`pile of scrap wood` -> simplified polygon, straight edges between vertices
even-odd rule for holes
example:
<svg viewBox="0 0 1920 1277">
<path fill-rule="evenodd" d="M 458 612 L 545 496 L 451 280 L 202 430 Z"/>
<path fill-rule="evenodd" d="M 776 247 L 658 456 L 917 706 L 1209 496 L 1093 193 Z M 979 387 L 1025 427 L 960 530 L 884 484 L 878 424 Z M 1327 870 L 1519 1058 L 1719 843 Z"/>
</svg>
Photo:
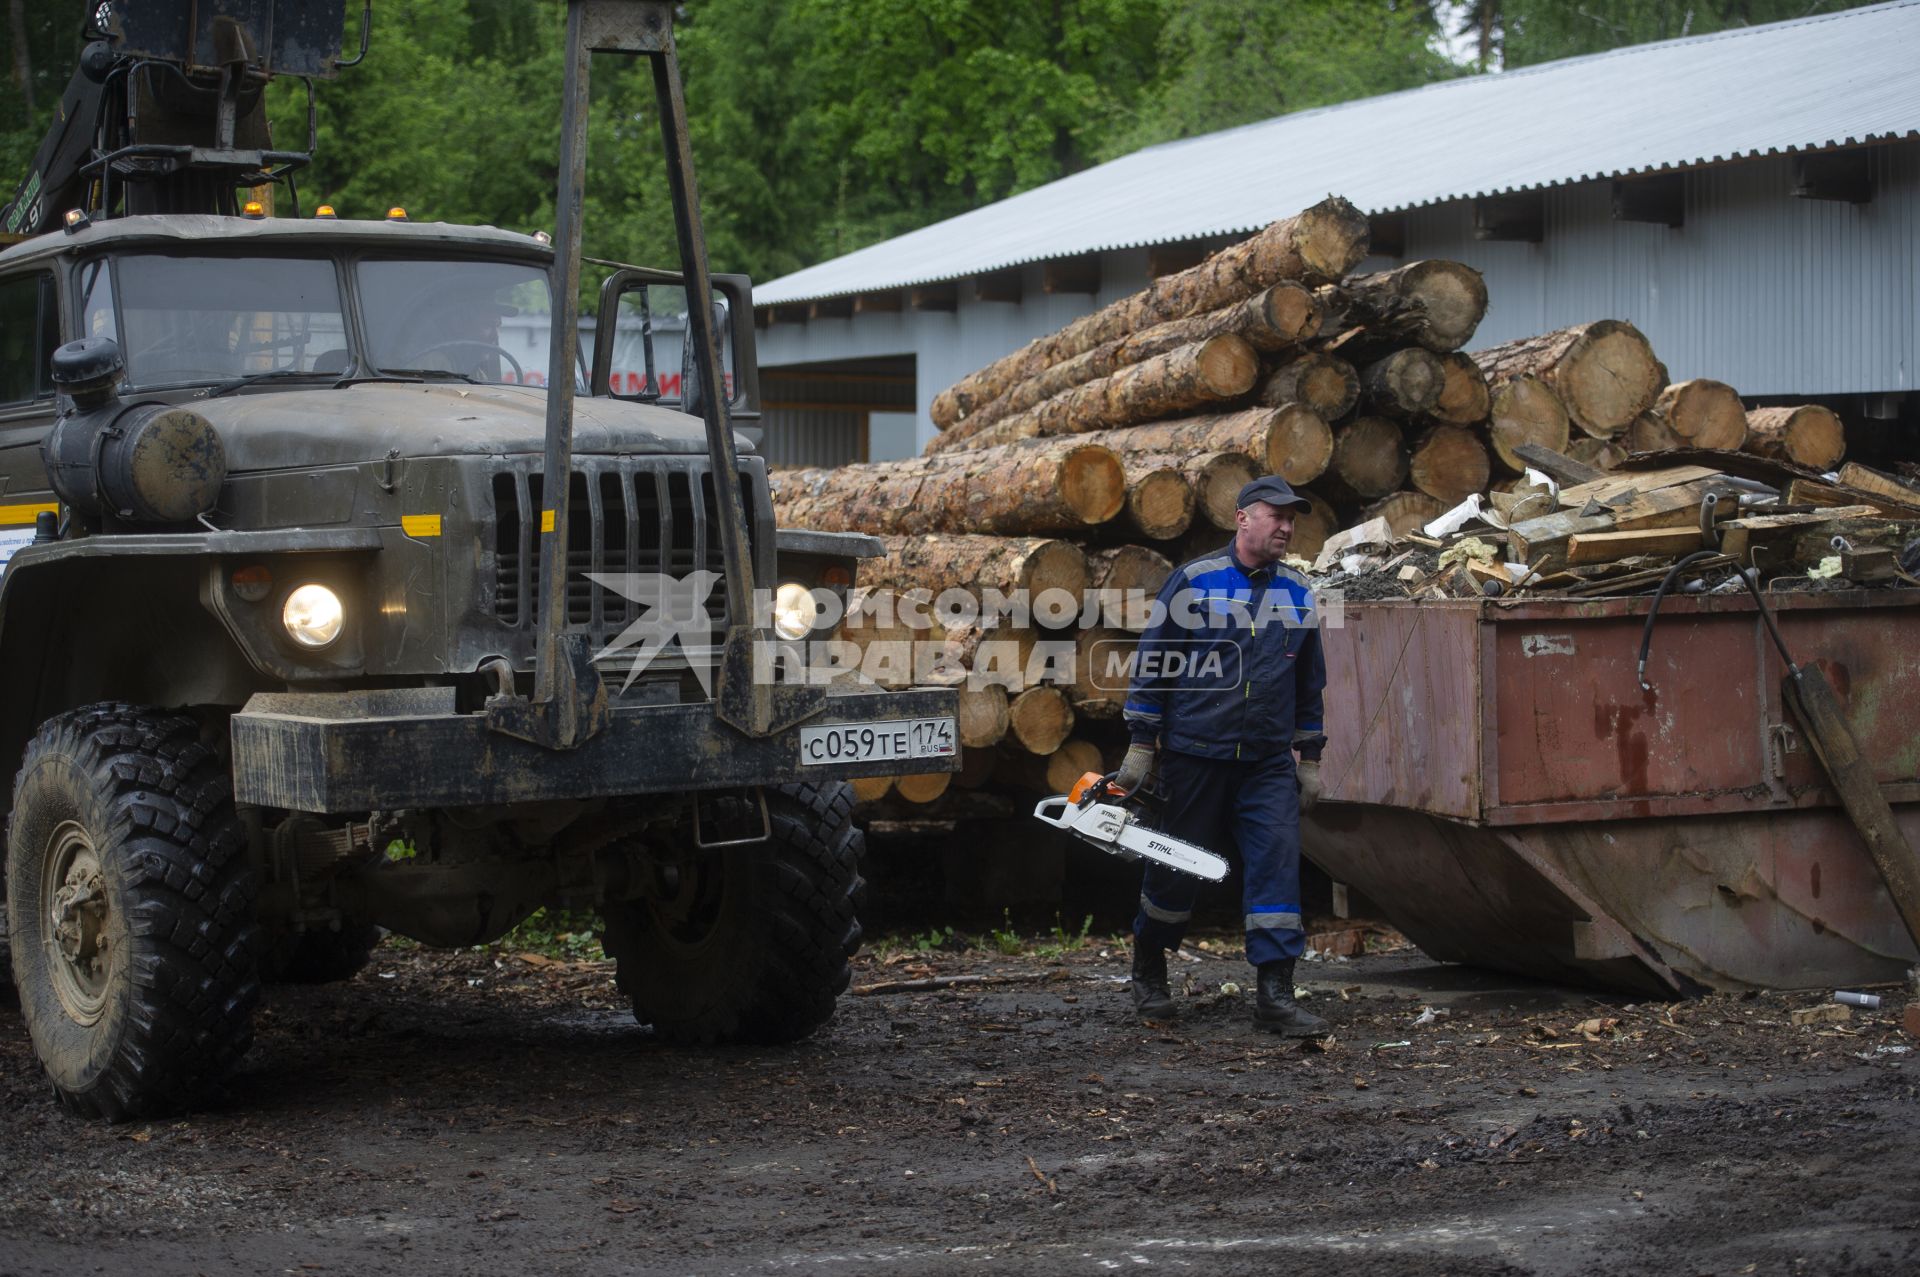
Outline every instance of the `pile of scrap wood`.
<svg viewBox="0 0 1920 1277">
<path fill-rule="evenodd" d="M 889 556 L 861 570 L 864 586 L 893 590 L 1155 591 L 1174 564 L 1221 548 L 1231 536 L 1236 491 L 1257 474 L 1280 473 L 1315 504 L 1296 529 L 1293 552 L 1382 593 L 1503 589 L 1589 588 L 1647 570 L 1673 547 L 1706 543 L 1698 525 L 1703 496 L 1732 488 L 1713 525 L 1766 551 L 1798 540 L 1786 530 L 1852 517 L 1854 485 L 1819 478 L 1842 459 L 1847 441 L 1839 419 L 1820 406 L 1747 408 L 1730 386 L 1701 378 L 1674 384 L 1646 338 L 1630 324 L 1607 318 L 1465 354 L 1489 303 L 1482 276 L 1458 262 L 1420 261 L 1376 273 L 1352 274 L 1367 253 L 1367 218 L 1336 196 L 1036 340 L 945 389 L 931 405 L 938 434 L 919 458 L 775 474 L 775 514 L 782 525 L 883 536 Z M 1080 772 L 1111 764 L 1124 742 L 1117 692 L 1085 667 L 1111 664 L 1145 614 L 1091 611 L 1021 627 L 935 624 L 910 631 L 891 616 L 855 608 L 844 636 L 860 646 L 911 640 L 940 659 L 867 677 L 900 682 L 976 674 L 983 648 L 1029 656 L 1066 645 L 1079 657 L 1073 684 L 1003 690 L 967 678 L 961 709 L 967 768 L 951 779 L 957 789 L 1061 790 Z M 889 790 L 911 803 L 938 800 L 948 780 L 916 777 Z M 1715 483 L 1752 467 L 1791 478 L 1762 506 L 1761 480 Z M 1620 488 L 1587 487 L 1633 454 L 1651 454 Z M 1755 525 L 1756 520 L 1801 518 L 1821 495 L 1835 511 L 1812 524 Z M 1474 531 L 1485 555 L 1438 559 Z M 1882 491 L 1874 518 L 1905 502 Z"/>
<path fill-rule="evenodd" d="M 1920 485 L 1850 462 L 1830 480 L 1789 464 L 1711 451 L 1635 457 L 1609 473 L 1530 444 L 1521 450 L 1537 466 L 1528 489 L 1464 505 L 1426 531 L 1396 535 L 1382 523 L 1345 530 L 1327 544 L 1318 563 L 1324 586 L 1338 586 L 1356 598 L 1593 597 L 1652 592 L 1682 558 L 1695 555 L 1681 589 L 1744 592 L 1734 575 L 1743 572 L 1775 591 L 1920 586 Z"/>
</svg>

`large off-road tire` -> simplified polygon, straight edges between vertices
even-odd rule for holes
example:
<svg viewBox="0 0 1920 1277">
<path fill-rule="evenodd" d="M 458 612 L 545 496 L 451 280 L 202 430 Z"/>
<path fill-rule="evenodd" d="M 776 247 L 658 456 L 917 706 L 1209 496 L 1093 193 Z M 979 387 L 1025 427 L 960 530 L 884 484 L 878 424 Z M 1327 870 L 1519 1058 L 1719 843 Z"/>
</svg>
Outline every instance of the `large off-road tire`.
<svg viewBox="0 0 1920 1277">
<path fill-rule="evenodd" d="M 852 791 L 843 781 L 769 787 L 765 792 L 771 836 L 763 840 L 701 852 L 690 847 L 674 864 L 661 867 L 663 886 L 651 899 L 604 909 L 603 947 L 617 962 L 617 979 L 641 1022 L 651 1024 L 662 1039 L 677 1042 L 786 1043 L 803 1037 L 827 1021 L 850 978 L 848 960 L 858 949 L 862 934 L 856 911 L 863 883 L 857 870 L 865 839 L 851 823 Z M 727 816 L 749 815 L 745 803 Z"/>
<path fill-rule="evenodd" d="M 115 1120 L 164 1113 L 189 1104 L 229 1070 L 251 1043 L 251 1018 L 259 998 L 256 884 L 223 762 L 201 742 L 191 717 L 121 704 L 99 704 L 49 719 L 27 747 L 15 783 L 7 840 L 7 903 L 14 980 L 30 1036 L 60 1100 L 73 1112 Z"/>
<path fill-rule="evenodd" d="M 314 929 L 280 936 L 271 946 L 264 972 L 268 980 L 279 983 L 314 985 L 341 982 L 352 978 L 367 965 L 382 934 L 380 927 L 346 920 L 339 931 Z"/>
</svg>

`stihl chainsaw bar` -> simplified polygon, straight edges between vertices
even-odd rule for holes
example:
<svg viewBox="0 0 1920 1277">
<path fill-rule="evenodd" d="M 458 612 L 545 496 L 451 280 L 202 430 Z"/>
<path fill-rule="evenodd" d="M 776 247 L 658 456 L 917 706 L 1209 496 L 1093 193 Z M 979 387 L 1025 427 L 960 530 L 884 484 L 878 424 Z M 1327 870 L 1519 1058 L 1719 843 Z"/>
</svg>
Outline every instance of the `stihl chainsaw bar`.
<svg viewBox="0 0 1920 1277">
<path fill-rule="evenodd" d="M 1069 795 L 1054 795 L 1039 801 L 1034 810 L 1034 817 L 1106 852 L 1128 859 L 1145 859 L 1210 882 L 1219 882 L 1227 876 L 1229 865 L 1224 859 L 1208 851 L 1139 824 L 1133 813 L 1114 803 L 1099 801 L 1095 794 L 1110 788 L 1101 777 L 1089 775 Z"/>
</svg>

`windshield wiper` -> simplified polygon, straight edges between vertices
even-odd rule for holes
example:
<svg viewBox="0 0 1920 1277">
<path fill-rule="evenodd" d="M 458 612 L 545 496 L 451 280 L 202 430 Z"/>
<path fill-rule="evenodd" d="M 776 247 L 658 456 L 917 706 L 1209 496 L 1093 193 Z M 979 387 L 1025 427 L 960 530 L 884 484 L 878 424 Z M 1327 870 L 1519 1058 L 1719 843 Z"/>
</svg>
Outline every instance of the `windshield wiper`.
<svg viewBox="0 0 1920 1277">
<path fill-rule="evenodd" d="M 323 373 L 295 368 L 280 368 L 234 378 L 217 384 L 207 391 L 206 398 L 218 397 L 250 385 L 272 380 L 299 377 L 329 379 L 337 378 L 337 374 Z"/>
<path fill-rule="evenodd" d="M 441 369 L 394 368 L 381 368 L 381 373 L 393 376 L 424 379 L 437 378 L 450 378 L 476 385 L 490 384 L 470 375 L 454 371 Z"/>
</svg>

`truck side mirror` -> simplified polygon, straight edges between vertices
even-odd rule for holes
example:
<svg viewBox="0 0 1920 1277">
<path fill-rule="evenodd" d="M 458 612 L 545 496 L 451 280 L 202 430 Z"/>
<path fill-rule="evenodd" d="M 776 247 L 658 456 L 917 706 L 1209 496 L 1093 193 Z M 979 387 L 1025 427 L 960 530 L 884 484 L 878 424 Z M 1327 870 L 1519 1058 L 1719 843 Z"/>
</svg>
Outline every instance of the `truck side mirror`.
<svg viewBox="0 0 1920 1277">
<path fill-rule="evenodd" d="M 590 386 L 592 395 L 641 402 L 654 402 L 696 415 L 702 411 L 702 391 L 687 335 L 685 294 L 680 273 L 640 268 L 624 268 L 611 274 L 602 285 L 595 322 Z M 744 275 L 714 275 L 714 330 L 721 344 L 721 363 L 728 382 L 730 416 L 751 421 L 759 417 L 759 391 L 755 351 L 750 282 Z"/>
</svg>

